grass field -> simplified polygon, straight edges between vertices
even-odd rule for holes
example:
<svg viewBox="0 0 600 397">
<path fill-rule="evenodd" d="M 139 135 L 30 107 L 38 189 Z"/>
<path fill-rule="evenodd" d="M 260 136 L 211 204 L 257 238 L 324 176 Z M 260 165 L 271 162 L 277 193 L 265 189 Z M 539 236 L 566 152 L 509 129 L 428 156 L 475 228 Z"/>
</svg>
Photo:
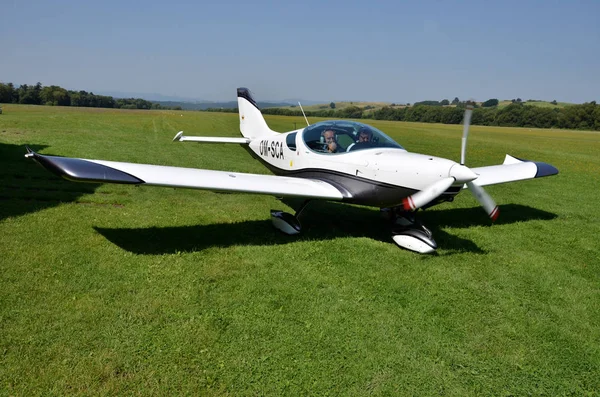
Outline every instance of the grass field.
<svg viewBox="0 0 600 397">
<path fill-rule="evenodd" d="M 293 238 L 281 235 L 270 226 L 269 209 L 289 209 L 273 197 L 114 185 L 79 184 L 63 181 L 23 158 L 25 144 L 44 154 L 262 173 L 268 172 L 239 146 L 171 143 L 174 133 L 238 136 L 238 114 L 159 111 L 126 111 L 5 105 L 0 126 L 0 395 L 130 394 L 287 395 L 598 395 L 600 390 L 600 260 L 598 192 L 600 185 L 600 133 L 472 126 L 467 158 L 470 166 L 502 163 L 505 154 L 551 163 L 561 171 L 558 176 L 486 188 L 500 206 L 500 218 L 493 227 L 470 193 L 419 214 L 440 245 L 437 255 L 423 256 L 396 248 L 377 209 L 331 203 L 312 203 L 303 214 L 304 234 Z M 373 125 L 385 131 L 409 150 L 459 159 L 461 126 L 373 121 Z M 303 118 L 267 117 L 270 127 L 286 132 Z"/>
</svg>

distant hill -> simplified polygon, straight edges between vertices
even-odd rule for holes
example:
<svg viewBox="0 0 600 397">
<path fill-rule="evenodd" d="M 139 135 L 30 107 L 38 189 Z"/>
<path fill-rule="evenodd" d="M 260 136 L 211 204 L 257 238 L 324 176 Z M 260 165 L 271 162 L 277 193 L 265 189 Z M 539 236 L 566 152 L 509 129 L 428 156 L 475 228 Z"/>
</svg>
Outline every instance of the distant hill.
<svg viewBox="0 0 600 397">
<path fill-rule="evenodd" d="M 551 101 L 532 100 L 523 101 L 523 104 L 526 105 L 539 107 L 546 108 L 563 108 L 567 106 L 571 106 L 576 104 L 564 102 L 557 102 L 554 105 Z M 501 100 L 498 106 L 503 107 L 510 105 L 512 102 L 512 100 Z"/>
<path fill-rule="evenodd" d="M 106 95 L 111 96 L 115 98 L 140 98 L 151 101 L 156 102 L 189 102 L 193 103 L 200 102 L 210 102 L 210 101 L 198 98 L 194 98 L 175 96 L 165 95 L 158 93 L 149 93 L 131 92 L 109 91 L 104 92 L 102 91 L 97 91 L 96 94 L 101 95 Z"/>
<path fill-rule="evenodd" d="M 317 100 L 311 100 L 295 98 L 286 99 L 288 98 L 281 100 L 281 102 L 290 104 L 295 105 L 297 105 L 299 101 L 301 103 L 303 107 L 306 105 L 311 105 L 322 104 L 326 102 L 327 101 Z"/>
<path fill-rule="evenodd" d="M 167 106 L 180 106 L 185 110 L 203 110 L 209 108 L 223 108 L 228 109 L 237 107 L 237 101 L 229 101 L 221 102 L 208 100 L 204 99 L 174 96 L 170 96 L 157 93 L 121 92 L 96 92 L 100 95 L 108 95 L 117 98 L 140 98 L 144 99 Z M 323 103 L 323 101 L 296 99 L 285 99 L 278 101 L 259 101 L 258 104 L 260 108 L 275 107 L 284 107 L 293 105 L 297 105 L 298 101 L 304 104 L 310 105 L 314 104 Z"/>
<path fill-rule="evenodd" d="M 210 108 L 214 108 L 233 109 L 238 107 L 237 101 L 219 102 L 196 102 L 174 101 L 153 101 L 163 106 L 174 107 L 179 106 L 185 110 L 205 110 Z M 279 102 L 257 102 L 259 108 L 282 107 L 287 107 L 292 105 L 289 103 Z"/>
<path fill-rule="evenodd" d="M 334 102 L 335 105 L 334 110 L 339 110 L 351 107 L 357 107 L 368 113 L 372 113 L 382 108 L 387 107 L 398 108 L 409 107 L 411 106 L 404 103 L 375 102 L 353 101 L 340 101 L 338 102 Z M 522 104 L 525 105 L 546 108 L 562 108 L 574 105 L 573 103 L 561 102 L 554 104 L 550 101 L 532 100 L 527 101 L 522 101 Z M 305 111 L 321 111 L 331 109 L 330 105 L 331 101 L 330 103 L 302 104 Z M 276 106 L 286 109 L 299 109 L 297 103 L 280 106 Z M 513 102 L 510 100 L 500 100 L 498 107 L 501 108 L 505 107 Z M 426 105 L 430 102 L 438 102 L 436 101 L 423 101 L 415 103 L 416 104 Z M 476 106 L 481 106 L 483 102 L 476 102 Z M 457 105 L 445 105 L 442 107 L 454 107 Z"/>
<path fill-rule="evenodd" d="M 334 110 L 339 110 L 358 107 L 366 114 L 372 113 L 382 108 L 391 106 L 395 108 L 407 107 L 405 104 L 400 104 L 384 102 L 375 102 L 353 101 L 340 101 L 334 102 L 335 106 Z M 307 112 L 314 112 L 330 110 L 332 109 L 330 106 L 331 102 L 326 103 L 321 103 L 309 105 L 302 103 L 303 109 Z M 299 110 L 301 108 L 296 104 L 291 104 L 293 105 L 281 106 L 281 108 L 290 109 L 295 109 Z"/>
<path fill-rule="evenodd" d="M 226 109 L 230 109 L 237 108 L 237 101 L 216 102 L 197 98 L 190 98 L 175 96 L 170 96 L 157 93 L 117 92 L 97 92 L 97 94 L 104 95 L 109 95 L 115 98 L 142 98 L 159 104 L 166 107 L 180 107 L 185 110 L 205 110 L 211 108 L 217 109 L 221 108 Z M 279 101 L 264 101 L 258 102 L 259 108 L 297 108 L 299 100 L 305 111 L 316 111 L 329 109 L 330 102 L 292 98 Z M 405 107 L 405 103 L 399 102 L 393 104 L 386 102 L 342 101 L 335 101 L 335 109 L 338 110 L 350 107 L 358 107 L 369 113 L 373 112 L 387 106 L 398 107 Z M 549 101 L 535 100 L 530 99 L 521 101 L 523 104 L 533 106 L 547 108 L 562 108 L 573 105 L 573 103 L 559 102 L 555 104 Z M 498 107 L 502 108 L 512 103 L 512 100 L 500 100 Z M 476 102 L 479 107 L 483 102 Z M 456 105 L 445 105 L 449 107 L 453 107 Z"/>
</svg>

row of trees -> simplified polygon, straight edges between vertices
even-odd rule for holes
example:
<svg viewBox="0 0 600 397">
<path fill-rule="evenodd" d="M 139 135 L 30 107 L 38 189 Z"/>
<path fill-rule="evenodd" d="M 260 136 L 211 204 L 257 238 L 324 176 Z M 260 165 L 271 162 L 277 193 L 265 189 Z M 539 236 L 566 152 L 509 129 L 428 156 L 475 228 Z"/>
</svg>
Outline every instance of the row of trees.
<svg viewBox="0 0 600 397">
<path fill-rule="evenodd" d="M 179 106 L 172 107 L 164 106 L 139 98 L 120 98 L 116 99 L 111 96 L 97 95 L 91 92 L 67 90 L 57 85 L 44 86 L 39 82 L 34 85 L 23 84 L 17 88 L 11 83 L 0 83 L 0 103 L 14 103 L 39 105 L 62 106 L 94 107 L 109 108 L 134 109 L 169 109 L 182 110 Z"/>
<path fill-rule="evenodd" d="M 546 108 L 528 105 L 516 101 L 505 107 L 482 107 L 473 109 L 472 124 L 478 125 L 547 128 L 581 129 L 588 130 L 600 130 L 600 106 L 593 101 L 579 105 L 573 105 L 562 108 Z M 462 123 L 464 112 L 464 103 L 460 101 L 457 107 L 446 107 L 422 105 L 401 108 L 389 106 L 370 112 L 356 106 L 352 106 L 341 109 L 326 109 L 315 111 L 307 111 L 305 115 L 313 117 L 340 118 L 389 120 L 433 123 L 456 124 Z M 300 110 L 285 108 L 269 108 L 261 110 L 263 114 L 292 116 L 303 117 Z M 219 109 L 213 108 L 206 111 L 237 112 L 237 108 L 231 109 Z"/>
<path fill-rule="evenodd" d="M 422 105 L 433 106 L 443 106 L 454 105 L 458 105 L 461 103 L 458 97 L 455 97 L 451 103 L 448 99 L 444 99 L 440 101 L 430 100 L 423 101 L 417 102 L 414 103 L 414 106 Z"/>
<path fill-rule="evenodd" d="M 515 102 L 505 107 L 484 107 L 474 109 L 471 123 L 477 125 L 524 127 L 577 129 L 592 130 L 600 130 L 600 106 L 593 101 L 585 104 L 567 106 L 563 108 L 546 108 L 526 105 L 521 102 Z M 453 108 L 448 107 L 417 106 L 409 108 L 397 108 L 385 107 L 374 112 L 371 117 L 375 119 L 453 124 L 458 124 L 462 122 L 464 110 L 460 107 Z"/>
<path fill-rule="evenodd" d="M 436 106 L 440 106 L 457 105 L 457 106 L 464 105 L 464 102 L 461 102 L 458 97 L 455 97 L 451 103 L 447 98 L 441 101 L 433 101 L 431 100 L 418 102 L 414 103 L 415 106 L 420 105 Z M 493 98 L 481 103 L 481 107 L 491 107 L 498 106 L 500 102 L 497 98 Z M 522 103 L 521 97 L 516 99 L 512 99 L 510 103 Z M 544 101 L 531 99 L 526 102 L 542 102 Z M 551 104 L 556 105 L 558 104 L 556 100 L 552 100 Z M 474 103 L 474 107 L 476 108 L 479 106 Z M 390 105 L 394 106 L 395 104 Z"/>
</svg>

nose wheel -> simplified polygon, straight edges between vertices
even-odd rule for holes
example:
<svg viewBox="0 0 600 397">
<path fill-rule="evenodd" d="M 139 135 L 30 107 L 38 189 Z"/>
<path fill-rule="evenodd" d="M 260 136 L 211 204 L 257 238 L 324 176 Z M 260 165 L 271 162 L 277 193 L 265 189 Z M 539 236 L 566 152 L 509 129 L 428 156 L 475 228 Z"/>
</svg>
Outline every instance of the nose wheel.
<svg viewBox="0 0 600 397">
<path fill-rule="evenodd" d="M 397 207 L 384 209 L 381 211 L 386 213 L 392 223 L 392 238 L 395 244 L 402 248 L 412 251 L 425 254 L 434 252 L 437 248 L 437 244 L 433 238 L 431 231 L 415 218 L 415 213 L 401 210 Z"/>
</svg>

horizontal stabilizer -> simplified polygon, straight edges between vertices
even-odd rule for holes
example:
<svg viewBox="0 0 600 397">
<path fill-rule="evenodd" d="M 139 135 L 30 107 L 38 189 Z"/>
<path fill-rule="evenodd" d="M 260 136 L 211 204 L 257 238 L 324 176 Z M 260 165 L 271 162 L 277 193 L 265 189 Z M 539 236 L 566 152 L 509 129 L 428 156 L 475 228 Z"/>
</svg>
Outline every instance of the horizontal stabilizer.
<svg viewBox="0 0 600 397">
<path fill-rule="evenodd" d="M 25 156 L 34 160 L 50 171 L 57 175 L 69 180 L 83 182 L 110 183 L 145 185 L 199 189 L 223 192 L 235 192 L 333 200 L 339 201 L 349 196 L 343 194 L 334 186 L 326 182 L 314 179 L 286 177 L 270 175 L 241 173 L 199 169 L 108 161 L 71 158 L 40 155 L 27 148 L 28 152 Z"/>
<path fill-rule="evenodd" d="M 179 131 L 173 139 L 173 141 L 185 142 L 186 141 L 194 142 L 211 143 L 224 143 L 245 144 L 249 144 L 252 140 L 248 138 L 238 137 L 215 137 L 193 136 L 184 136 L 183 131 Z"/>
<path fill-rule="evenodd" d="M 470 169 L 478 175 L 478 178 L 472 182 L 479 186 L 484 186 L 503 183 L 549 176 L 558 174 L 558 169 L 551 165 L 546 163 L 519 159 L 507 154 L 502 165 L 498 165 L 474 168 Z"/>
</svg>

